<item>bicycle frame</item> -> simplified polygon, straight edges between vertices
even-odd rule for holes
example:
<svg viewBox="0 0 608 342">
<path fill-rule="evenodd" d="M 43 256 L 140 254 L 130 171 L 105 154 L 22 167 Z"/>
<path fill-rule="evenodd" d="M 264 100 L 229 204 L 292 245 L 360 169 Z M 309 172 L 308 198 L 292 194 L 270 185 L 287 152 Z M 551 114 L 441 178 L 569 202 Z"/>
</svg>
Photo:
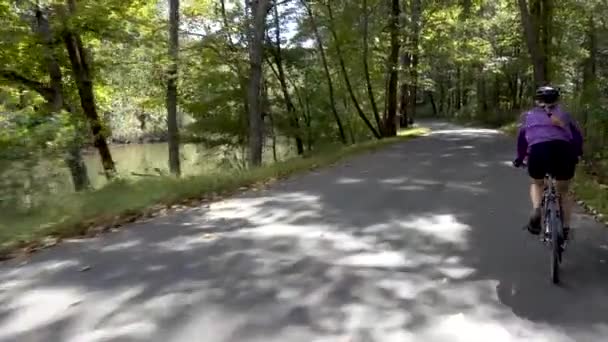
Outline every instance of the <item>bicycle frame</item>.
<svg viewBox="0 0 608 342">
<path fill-rule="evenodd" d="M 560 238 L 563 237 L 563 230 L 561 198 L 556 189 L 555 180 L 551 175 L 546 175 L 545 180 L 545 187 L 541 204 L 545 234 L 543 238 L 546 242 L 546 237 L 550 238 L 551 230 L 550 232 L 551 222 L 555 223 Z"/>
<path fill-rule="evenodd" d="M 556 190 L 555 179 L 548 174 L 545 178 L 545 188 L 542 203 L 542 219 L 544 231 L 541 235 L 541 241 L 548 245 L 551 250 L 551 271 L 550 271 L 552 282 L 555 284 L 559 283 L 559 269 L 562 259 L 564 237 L 563 230 L 563 212 L 561 204 L 561 198 Z"/>
</svg>

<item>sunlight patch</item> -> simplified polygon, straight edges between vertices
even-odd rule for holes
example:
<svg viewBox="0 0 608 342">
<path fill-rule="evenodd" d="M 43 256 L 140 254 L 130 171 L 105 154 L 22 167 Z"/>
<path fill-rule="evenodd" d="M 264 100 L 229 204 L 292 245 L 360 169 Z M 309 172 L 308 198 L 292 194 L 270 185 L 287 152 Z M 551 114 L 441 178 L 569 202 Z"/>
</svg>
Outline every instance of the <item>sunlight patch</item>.
<svg viewBox="0 0 608 342">
<path fill-rule="evenodd" d="M 401 177 L 399 178 L 392 178 L 380 180 L 379 182 L 383 184 L 388 184 L 392 185 L 401 184 L 407 182 L 408 178 L 406 177 Z"/>
<path fill-rule="evenodd" d="M 382 251 L 376 252 L 361 253 L 345 257 L 338 260 L 336 264 L 344 266 L 365 267 L 393 268 L 404 267 L 408 265 L 408 262 L 401 253 L 390 251 Z"/>
<path fill-rule="evenodd" d="M 14 313 L 1 323 L 0 321 L 0 337 L 7 337 L 37 329 L 41 327 L 49 325 L 62 319 L 73 313 L 69 309 L 84 298 L 84 294 L 79 288 L 50 288 L 46 289 L 42 288 L 19 295 L 9 304 L 7 309 L 11 309 Z"/>
<path fill-rule="evenodd" d="M 412 300 L 422 293 L 429 290 L 434 289 L 438 286 L 436 282 L 431 281 L 426 277 L 414 274 L 408 274 L 407 278 L 403 277 L 399 277 L 379 279 L 377 282 L 378 287 L 392 292 L 397 298 Z"/>
<path fill-rule="evenodd" d="M 201 234 L 197 236 L 177 236 L 166 241 L 161 242 L 154 244 L 156 246 L 166 251 L 181 252 L 192 250 L 198 246 L 209 243 L 209 241 L 213 241 L 208 238 L 207 234 Z"/>
<path fill-rule="evenodd" d="M 33 263 L 22 266 L 14 269 L 7 273 L 2 276 L 7 277 L 17 277 L 21 278 L 28 277 L 39 277 L 41 274 L 53 272 L 57 272 L 70 267 L 75 267 L 81 264 L 76 260 L 51 260 L 53 261 L 37 262 Z"/>
<path fill-rule="evenodd" d="M 369 250 L 373 248 L 375 241 L 375 237 L 359 238 L 349 234 L 338 232 L 333 232 L 329 226 L 300 226 L 284 224 L 274 224 L 256 228 L 245 229 L 235 234 L 238 235 L 247 235 L 264 238 L 281 237 L 292 237 L 298 239 L 305 249 L 317 247 L 319 243 L 328 242 L 335 248 L 342 251 L 354 251 Z"/>
<path fill-rule="evenodd" d="M 412 183 L 419 185 L 426 185 L 430 186 L 435 185 L 439 185 L 442 183 L 440 182 L 435 180 L 421 179 L 416 179 L 412 180 Z"/>
<path fill-rule="evenodd" d="M 457 221 L 453 215 L 435 215 L 430 217 L 420 217 L 408 222 L 403 222 L 399 223 L 402 228 L 409 229 L 413 229 L 431 235 L 437 239 L 449 242 L 462 244 L 466 242 L 465 236 L 466 232 L 470 230 L 470 227 Z"/>
<path fill-rule="evenodd" d="M 438 270 L 445 275 L 452 279 L 464 279 L 470 276 L 475 273 L 475 269 L 468 267 L 461 267 L 453 266 L 451 267 L 439 267 Z"/>
<path fill-rule="evenodd" d="M 123 338 L 127 337 L 134 338 L 138 337 L 141 338 L 150 337 L 151 334 L 155 332 L 156 326 L 151 322 L 144 321 L 140 322 L 136 322 L 118 326 L 114 326 L 98 329 L 73 337 L 69 342 L 97 342 L 113 340 L 121 337 Z"/>
<path fill-rule="evenodd" d="M 424 330 L 419 336 L 421 340 L 430 341 L 473 342 L 484 342 L 488 341 L 499 342 L 525 341 L 530 342 L 574 342 L 574 340 L 567 336 L 556 331 L 555 327 L 546 327 L 530 324 L 526 321 L 504 317 L 500 315 L 476 314 L 461 313 L 449 315 L 442 315 L 433 319 L 433 320 Z"/>
<path fill-rule="evenodd" d="M 288 220 L 293 220 L 294 211 L 300 213 L 304 210 L 308 211 L 308 214 L 314 214 L 321 210 L 320 197 L 311 195 L 304 193 L 287 193 L 274 196 L 252 198 L 236 198 L 217 203 L 211 204 L 210 209 L 206 217 L 212 220 L 229 220 L 242 219 L 251 222 L 252 225 L 258 226 L 270 224 L 278 222 L 284 222 Z"/>
<path fill-rule="evenodd" d="M 476 193 L 486 193 L 489 191 L 485 189 L 477 186 L 482 184 L 482 182 L 467 182 L 469 183 L 461 182 L 449 182 L 445 185 L 449 188 L 460 190 L 471 191 L 469 192 Z"/>
<path fill-rule="evenodd" d="M 406 191 L 421 191 L 425 190 L 425 187 L 421 185 L 406 185 L 402 186 L 396 187 L 397 190 Z"/>
<path fill-rule="evenodd" d="M 354 178 L 342 177 L 343 178 L 339 178 L 336 182 L 338 184 L 344 185 L 351 184 L 355 184 L 362 183 L 363 181 L 363 179 Z"/>
<path fill-rule="evenodd" d="M 128 241 L 120 243 L 113 244 L 102 248 L 101 249 L 102 252 L 110 252 L 124 250 L 132 248 L 137 246 L 141 244 L 141 240 L 130 240 L 132 241 Z"/>
<path fill-rule="evenodd" d="M 461 129 L 434 130 L 430 132 L 430 135 L 441 135 L 443 134 L 470 137 L 475 137 L 492 136 L 502 134 L 499 130 L 488 129 L 472 128 L 463 128 Z"/>
<path fill-rule="evenodd" d="M 487 322 L 481 322 L 463 314 L 462 312 L 457 314 L 446 316 L 439 318 L 432 328 L 431 336 L 442 337 L 454 342 L 459 341 L 465 342 L 508 341 L 513 341 L 511 334 L 498 322 L 489 323 Z"/>
</svg>

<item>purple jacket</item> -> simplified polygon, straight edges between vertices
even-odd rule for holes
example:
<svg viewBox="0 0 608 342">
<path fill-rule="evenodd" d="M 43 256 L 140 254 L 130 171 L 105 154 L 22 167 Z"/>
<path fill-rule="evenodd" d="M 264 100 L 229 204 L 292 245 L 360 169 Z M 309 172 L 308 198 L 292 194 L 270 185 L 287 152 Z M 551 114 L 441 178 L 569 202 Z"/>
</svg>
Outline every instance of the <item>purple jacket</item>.
<svg viewBox="0 0 608 342">
<path fill-rule="evenodd" d="M 540 107 L 536 107 L 522 115 L 519 127 L 519 132 L 517 142 L 517 159 L 524 160 L 529 151 L 529 147 L 535 144 L 555 140 L 560 140 L 567 141 L 572 143 L 578 156 L 582 156 L 583 150 L 583 139 L 581 131 L 574 119 L 559 106 L 557 106 L 548 111 Z M 561 125 L 553 123 L 549 113 L 560 121 Z"/>
</svg>

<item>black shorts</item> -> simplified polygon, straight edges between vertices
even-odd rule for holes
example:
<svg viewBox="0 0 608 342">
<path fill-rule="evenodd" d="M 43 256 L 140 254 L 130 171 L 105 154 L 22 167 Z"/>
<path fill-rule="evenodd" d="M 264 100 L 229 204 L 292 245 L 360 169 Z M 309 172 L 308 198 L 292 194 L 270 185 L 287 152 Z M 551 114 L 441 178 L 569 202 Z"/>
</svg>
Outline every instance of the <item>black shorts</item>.
<svg viewBox="0 0 608 342">
<path fill-rule="evenodd" d="M 574 177 L 577 161 L 577 157 L 572 144 L 566 141 L 559 140 L 555 140 L 532 145 L 530 151 L 528 158 L 528 172 L 531 178 L 539 180 L 544 178 L 547 173 L 552 174 L 556 180 L 566 181 Z"/>
</svg>

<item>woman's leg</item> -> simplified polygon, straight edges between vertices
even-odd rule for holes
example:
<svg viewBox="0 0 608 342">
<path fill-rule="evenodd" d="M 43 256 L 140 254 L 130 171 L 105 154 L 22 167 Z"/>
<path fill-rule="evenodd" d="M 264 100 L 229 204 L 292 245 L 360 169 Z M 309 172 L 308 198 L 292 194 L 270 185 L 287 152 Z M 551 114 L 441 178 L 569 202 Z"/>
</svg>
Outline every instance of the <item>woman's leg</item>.
<svg viewBox="0 0 608 342">
<path fill-rule="evenodd" d="M 544 189 L 544 182 L 545 176 L 548 170 L 547 153 L 547 143 L 541 143 L 532 146 L 528 158 L 528 173 L 531 179 L 530 194 L 531 202 L 533 209 L 528 221 L 527 228 L 529 232 L 536 235 L 540 233 L 541 229 L 541 205 Z"/>
<path fill-rule="evenodd" d="M 541 203 L 544 189 L 544 179 L 532 179 L 532 181 L 530 191 L 530 196 L 533 209 L 541 208 L 540 207 Z"/>
<path fill-rule="evenodd" d="M 542 220 L 541 210 L 540 205 L 541 207 L 542 198 L 544 190 L 544 179 L 536 179 L 532 178 L 532 181 L 530 189 L 530 196 L 533 209 L 528 223 L 528 229 L 531 233 L 535 234 L 539 234 L 541 230 L 541 218 Z"/>
</svg>

